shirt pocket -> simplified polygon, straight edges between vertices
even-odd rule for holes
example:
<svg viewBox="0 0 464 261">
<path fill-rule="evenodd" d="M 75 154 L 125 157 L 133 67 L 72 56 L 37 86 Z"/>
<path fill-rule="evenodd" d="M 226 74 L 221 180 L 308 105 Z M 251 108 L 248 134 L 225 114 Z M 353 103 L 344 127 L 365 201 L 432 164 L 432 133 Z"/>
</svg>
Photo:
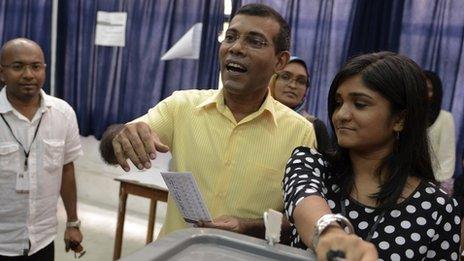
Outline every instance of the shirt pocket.
<svg viewBox="0 0 464 261">
<path fill-rule="evenodd" d="M 63 166 L 64 150 L 64 146 L 65 144 L 63 140 L 49 140 L 43 139 L 44 145 L 44 163 L 43 167 L 45 171 L 51 174 L 59 173 L 60 175 Z"/>
<path fill-rule="evenodd" d="M 20 168 L 19 169 L 20 164 L 19 163 L 20 153 L 19 146 L 15 143 L 0 143 L 0 173 L 2 174 L 6 173 L 11 174 L 17 174 Z"/>
</svg>

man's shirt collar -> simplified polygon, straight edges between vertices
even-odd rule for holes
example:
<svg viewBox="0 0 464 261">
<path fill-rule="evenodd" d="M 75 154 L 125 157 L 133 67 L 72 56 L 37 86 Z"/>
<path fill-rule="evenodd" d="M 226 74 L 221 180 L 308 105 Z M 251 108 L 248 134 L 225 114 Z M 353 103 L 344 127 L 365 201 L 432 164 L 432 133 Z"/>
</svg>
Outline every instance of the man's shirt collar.
<svg viewBox="0 0 464 261">
<path fill-rule="evenodd" d="M 14 110 L 14 108 L 9 101 L 6 94 L 6 86 L 5 86 L 1 89 L 0 94 L 0 113 L 6 113 Z M 51 98 L 42 90 L 40 90 L 40 94 L 41 98 L 39 110 L 43 113 L 44 112 L 50 107 L 52 106 L 52 102 L 50 100 Z"/>
<path fill-rule="evenodd" d="M 274 125 L 277 126 L 276 115 L 276 111 L 275 107 L 276 101 L 271 95 L 268 90 L 265 100 L 257 111 L 249 115 L 243 119 L 240 123 L 243 123 L 251 120 L 257 117 L 262 114 L 266 114 L 271 118 Z M 225 104 L 224 97 L 223 89 L 220 89 L 219 91 L 209 97 L 204 101 L 195 107 L 198 109 L 215 107 L 219 112 L 227 116 L 227 111 L 230 111 Z"/>
</svg>

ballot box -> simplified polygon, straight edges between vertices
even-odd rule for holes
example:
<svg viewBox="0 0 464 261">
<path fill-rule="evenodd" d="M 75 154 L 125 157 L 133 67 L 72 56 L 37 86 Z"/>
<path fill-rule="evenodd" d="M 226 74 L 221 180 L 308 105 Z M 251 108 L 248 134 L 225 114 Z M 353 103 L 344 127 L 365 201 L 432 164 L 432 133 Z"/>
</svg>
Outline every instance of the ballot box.
<svg viewBox="0 0 464 261">
<path fill-rule="evenodd" d="M 307 261 L 316 260 L 314 256 L 306 251 L 279 244 L 271 246 L 267 241 L 260 239 L 231 232 L 216 229 L 196 228 L 190 228 L 177 231 L 168 235 L 121 259 L 124 261 L 189 261 L 201 260 L 210 261 L 267 260 L 303 260 Z"/>
</svg>

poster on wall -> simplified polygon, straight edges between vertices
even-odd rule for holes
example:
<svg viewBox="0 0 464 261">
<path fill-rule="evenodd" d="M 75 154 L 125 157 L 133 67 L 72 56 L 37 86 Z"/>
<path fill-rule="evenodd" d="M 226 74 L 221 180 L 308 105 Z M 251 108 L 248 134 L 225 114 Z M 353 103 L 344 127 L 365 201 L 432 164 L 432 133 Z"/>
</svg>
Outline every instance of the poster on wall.
<svg viewBox="0 0 464 261">
<path fill-rule="evenodd" d="M 202 34 L 202 30 L 203 24 L 201 23 L 196 23 L 162 56 L 161 60 L 186 59 L 198 59 L 200 54 L 201 38 Z"/>
<path fill-rule="evenodd" d="M 103 46 L 112 46 L 125 47 L 125 36 L 127 16 L 127 12 L 110 12 L 98 11 L 97 14 L 96 32 L 95 39 L 95 44 Z"/>
</svg>

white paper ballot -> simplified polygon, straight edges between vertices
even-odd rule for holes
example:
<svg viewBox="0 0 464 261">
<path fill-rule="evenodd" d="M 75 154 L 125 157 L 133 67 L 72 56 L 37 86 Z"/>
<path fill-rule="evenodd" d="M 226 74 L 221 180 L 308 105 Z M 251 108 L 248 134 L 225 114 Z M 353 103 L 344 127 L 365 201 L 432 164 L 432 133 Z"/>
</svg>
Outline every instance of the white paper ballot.
<svg viewBox="0 0 464 261">
<path fill-rule="evenodd" d="M 194 223 L 198 221 L 212 221 L 210 214 L 198 188 L 197 184 L 191 172 L 160 172 L 168 188 L 170 194 L 175 201 L 179 210 L 183 216 L 185 221 L 189 223 Z"/>
</svg>

